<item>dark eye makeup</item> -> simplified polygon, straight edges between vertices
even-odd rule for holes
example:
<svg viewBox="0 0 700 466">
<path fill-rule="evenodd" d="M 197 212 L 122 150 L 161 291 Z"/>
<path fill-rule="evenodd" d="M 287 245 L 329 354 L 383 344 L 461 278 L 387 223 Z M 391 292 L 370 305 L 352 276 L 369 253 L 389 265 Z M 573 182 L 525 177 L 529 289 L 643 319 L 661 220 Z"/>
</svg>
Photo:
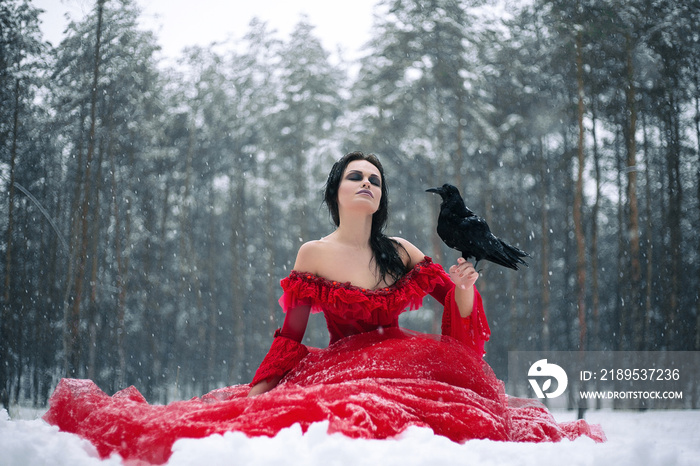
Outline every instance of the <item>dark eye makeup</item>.
<svg viewBox="0 0 700 466">
<path fill-rule="evenodd" d="M 353 181 L 358 181 L 362 180 L 363 176 L 361 172 L 352 171 L 354 172 L 350 172 L 347 176 L 347 179 Z M 371 175 L 369 178 L 370 183 L 375 186 L 379 187 L 381 186 L 381 182 L 379 177 L 375 175 Z"/>
</svg>

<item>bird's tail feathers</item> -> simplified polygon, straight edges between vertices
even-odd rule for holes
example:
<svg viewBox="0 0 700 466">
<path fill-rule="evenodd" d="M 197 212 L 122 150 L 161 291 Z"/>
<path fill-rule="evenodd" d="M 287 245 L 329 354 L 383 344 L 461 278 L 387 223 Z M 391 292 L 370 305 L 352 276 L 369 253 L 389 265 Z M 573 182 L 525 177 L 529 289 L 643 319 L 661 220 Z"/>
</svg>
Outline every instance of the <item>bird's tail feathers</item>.
<svg viewBox="0 0 700 466">
<path fill-rule="evenodd" d="M 529 254 L 522 250 L 508 244 L 503 241 L 501 241 L 503 248 L 502 254 L 495 254 L 489 258 L 491 261 L 503 266 L 516 270 L 518 270 L 518 264 L 522 264 L 529 268 L 529 264 L 522 259 L 524 257 L 529 257 Z"/>
</svg>

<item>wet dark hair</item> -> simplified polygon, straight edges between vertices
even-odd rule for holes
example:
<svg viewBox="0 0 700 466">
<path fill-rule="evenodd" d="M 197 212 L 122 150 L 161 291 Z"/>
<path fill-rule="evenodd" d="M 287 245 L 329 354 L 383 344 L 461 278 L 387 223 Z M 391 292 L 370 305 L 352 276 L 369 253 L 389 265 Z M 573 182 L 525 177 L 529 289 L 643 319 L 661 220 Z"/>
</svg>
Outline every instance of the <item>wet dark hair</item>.
<svg viewBox="0 0 700 466">
<path fill-rule="evenodd" d="M 344 173 L 349 163 L 359 160 L 363 160 L 372 163 L 379 171 L 381 179 L 381 197 L 378 209 L 373 215 L 370 239 L 370 246 L 373 252 L 373 256 L 380 273 L 379 283 L 385 281 L 387 274 L 396 282 L 406 273 L 407 269 L 398 252 L 398 248 L 404 247 L 384 234 L 384 230 L 388 217 L 388 190 L 382 165 L 376 156 L 372 154 L 365 154 L 361 152 L 350 152 L 337 161 L 330 170 L 325 187 L 324 201 L 336 226 L 340 225 L 338 201 L 338 190 Z"/>
</svg>

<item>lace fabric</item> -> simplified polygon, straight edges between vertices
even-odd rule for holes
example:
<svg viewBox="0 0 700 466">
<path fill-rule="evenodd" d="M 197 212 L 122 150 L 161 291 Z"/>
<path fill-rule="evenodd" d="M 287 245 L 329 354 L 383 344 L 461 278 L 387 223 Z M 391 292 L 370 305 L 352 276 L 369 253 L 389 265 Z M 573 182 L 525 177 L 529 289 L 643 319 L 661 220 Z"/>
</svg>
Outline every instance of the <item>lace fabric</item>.
<svg viewBox="0 0 700 466">
<path fill-rule="evenodd" d="M 423 297 L 439 285 L 444 285 L 445 273 L 441 266 L 435 264 L 427 257 L 399 280 L 389 287 L 377 289 L 364 289 L 351 284 L 334 281 L 311 274 L 293 271 L 281 283 L 284 293 L 280 300 L 280 304 L 285 312 L 301 303 L 311 303 L 311 313 L 324 312 L 333 314 L 346 318 L 379 325 L 385 324 L 405 310 L 415 310 L 421 306 Z"/>
<path fill-rule="evenodd" d="M 484 311 L 481 297 L 475 287 L 475 305 L 470 317 L 462 318 L 454 298 L 454 285 L 447 274 L 439 264 L 435 264 L 427 255 L 424 260 L 419 263 L 398 281 L 389 287 L 371 290 L 331 280 L 311 274 L 293 271 L 281 283 L 284 292 L 279 302 L 286 314 L 284 327 L 306 328 L 304 326 L 289 323 L 308 317 L 299 312 L 299 308 L 309 307 L 311 313 L 323 312 L 327 320 L 331 343 L 353 334 L 374 330 L 380 327 L 397 327 L 400 313 L 421 308 L 425 296 L 429 294 L 444 306 L 442 333 L 454 337 L 484 355 L 484 343 L 490 338 L 490 332 Z M 298 332 L 293 335 L 300 341 L 303 334 Z"/>
<path fill-rule="evenodd" d="M 292 339 L 286 337 L 282 335 L 281 329 L 278 329 L 275 333 L 272 345 L 266 356 L 260 365 L 251 383 L 253 385 L 276 376 L 283 376 L 298 364 L 309 352 L 308 348 L 304 345 Z"/>
<path fill-rule="evenodd" d="M 470 315 L 465 318 L 461 317 L 460 313 L 454 298 L 454 288 L 447 292 L 442 319 L 441 331 L 443 335 L 448 335 L 456 339 L 465 345 L 471 348 L 481 356 L 485 355 L 485 344 L 490 338 L 490 328 L 484 312 L 483 303 L 481 296 L 475 287 L 474 307 Z"/>
</svg>

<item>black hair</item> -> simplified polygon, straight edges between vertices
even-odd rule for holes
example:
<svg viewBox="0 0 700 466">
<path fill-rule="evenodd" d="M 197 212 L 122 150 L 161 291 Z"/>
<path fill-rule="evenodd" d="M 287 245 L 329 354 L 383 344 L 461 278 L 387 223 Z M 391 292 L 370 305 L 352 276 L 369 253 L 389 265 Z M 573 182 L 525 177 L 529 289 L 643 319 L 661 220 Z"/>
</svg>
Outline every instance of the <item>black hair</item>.
<svg viewBox="0 0 700 466">
<path fill-rule="evenodd" d="M 397 248 L 404 248 L 398 242 L 386 236 L 383 232 L 388 218 L 388 191 L 383 166 L 374 154 L 365 154 L 361 152 L 351 152 L 336 161 L 329 173 L 325 188 L 324 202 L 327 206 L 335 226 L 340 226 L 340 221 L 337 194 L 342 177 L 348 164 L 357 160 L 364 160 L 371 163 L 379 170 L 381 179 L 381 197 L 378 209 L 373 215 L 370 239 L 370 246 L 373 253 L 373 257 L 380 273 L 379 283 L 386 280 L 387 274 L 396 282 L 407 272 L 406 266 L 400 256 Z"/>
</svg>

